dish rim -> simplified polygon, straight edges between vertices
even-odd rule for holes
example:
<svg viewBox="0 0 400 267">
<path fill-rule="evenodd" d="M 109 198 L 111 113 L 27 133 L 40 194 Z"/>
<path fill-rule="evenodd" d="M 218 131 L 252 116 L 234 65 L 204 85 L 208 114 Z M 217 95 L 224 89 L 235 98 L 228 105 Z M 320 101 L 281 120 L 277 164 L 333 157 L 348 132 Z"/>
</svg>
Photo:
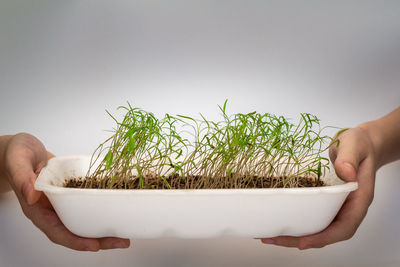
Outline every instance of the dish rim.
<svg viewBox="0 0 400 267">
<path fill-rule="evenodd" d="M 44 171 L 50 165 L 46 165 L 39 174 L 34 184 L 35 190 L 41 191 L 54 194 L 83 195 L 105 195 L 109 196 L 134 195 L 153 195 L 174 196 L 179 195 L 192 196 L 207 195 L 207 196 L 218 195 L 287 195 L 285 194 L 305 195 L 327 193 L 331 194 L 349 192 L 358 189 L 358 182 L 345 182 L 342 184 L 317 187 L 289 188 L 261 188 L 239 189 L 97 189 L 75 188 L 68 188 L 50 184 L 51 179 L 46 181 L 43 177 Z M 89 155 L 71 155 L 69 156 L 60 156 L 52 158 L 47 162 L 50 163 L 55 160 L 67 160 L 83 158 L 83 157 L 87 158 Z"/>
</svg>

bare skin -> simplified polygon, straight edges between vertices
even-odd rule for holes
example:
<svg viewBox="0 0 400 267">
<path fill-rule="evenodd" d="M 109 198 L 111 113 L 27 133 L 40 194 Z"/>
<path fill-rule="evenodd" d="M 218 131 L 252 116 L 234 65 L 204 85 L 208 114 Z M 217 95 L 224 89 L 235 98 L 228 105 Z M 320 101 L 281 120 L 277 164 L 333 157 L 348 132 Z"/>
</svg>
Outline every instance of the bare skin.
<svg viewBox="0 0 400 267">
<path fill-rule="evenodd" d="M 38 139 L 31 135 L 24 133 L 11 136 L 0 136 L 0 193 L 10 190 L 14 191 L 18 199 L 25 216 L 31 220 L 35 226 L 45 233 L 50 240 L 55 243 L 75 250 L 84 251 L 97 251 L 101 249 L 126 248 L 130 246 L 130 240 L 112 237 L 96 238 L 86 238 L 78 236 L 72 233 L 63 225 L 46 196 L 42 192 L 34 190 L 33 185 L 40 171 L 46 164 L 49 158 L 54 157 L 54 155 L 46 151 L 45 147 Z"/>
<path fill-rule="evenodd" d="M 279 246 L 292 247 L 296 247 L 300 249 L 319 248 L 341 241 L 348 240 L 354 235 L 367 213 L 369 207 L 373 201 L 376 171 L 382 166 L 393 161 L 400 159 L 400 107 L 387 115 L 375 121 L 367 122 L 346 131 L 339 136 L 340 142 L 339 147 L 333 146 L 330 148 L 329 155 L 334 166 L 336 174 L 345 181 L 358 181 L 359 185 L 358 189 L 350 194 L 332 223 L 324 230 L 316 234 L 301 237 L 283 236 L 268 238 L 261 238 L 261 241 L 266 244 L 274 244 Z"/>
</svg>

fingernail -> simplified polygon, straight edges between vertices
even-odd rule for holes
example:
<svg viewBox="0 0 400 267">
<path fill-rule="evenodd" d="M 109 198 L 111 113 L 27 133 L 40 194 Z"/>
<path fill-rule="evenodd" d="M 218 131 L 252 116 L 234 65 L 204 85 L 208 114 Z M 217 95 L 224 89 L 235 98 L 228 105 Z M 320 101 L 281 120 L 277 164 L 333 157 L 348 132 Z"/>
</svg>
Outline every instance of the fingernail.
<svg viewBox="0 0 400 267">
<path fill-rule="evenodd" d="M 118 241 L 116 242 L 115 242 L 112 244 L 113 248 L 127 248 L 127 246 L 124 242 Z"/>
<path fill-rule="evenodd" d="M 268 239 L 262 239 L 262 242 L 266 244 L 275 244 L 275 240 L 270 238 L 266 238 Z"/>
<path fill-rule="evenodd" d="M 357 170 L 356 169 L 352 164 L 348 162 L 344 162 L 343 164 L 344 164 L 350 173 L 350 177 L 347 178 L 354 179 L 356 178 L 356 174 Z"/>
<path fill-rule="evenodd" d="M 348 162 L 344 162 L 343 164 L 353 169 L 354 169 L 353 165 L 352 164 Z"/>
</svg>

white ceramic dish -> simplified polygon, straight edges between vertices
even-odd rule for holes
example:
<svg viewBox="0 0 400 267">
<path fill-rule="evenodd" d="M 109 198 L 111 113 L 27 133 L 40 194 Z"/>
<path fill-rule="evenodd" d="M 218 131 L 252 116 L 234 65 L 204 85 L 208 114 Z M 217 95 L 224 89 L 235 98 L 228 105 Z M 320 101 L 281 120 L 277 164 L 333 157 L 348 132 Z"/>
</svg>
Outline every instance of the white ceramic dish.
<svg viewBox="0 0 400 267">
<path fill-rule="evenodd" d="M 112 236 L 128 238 L 154 238 L 170 236 L 185 238 L 209 238 L 223 236 L 252 237 L 271 237 L 281 235 L 299 236 L 319 232 L 329 225 L 337 213 L 349 193 L 357 188 L 357 182 L 344 183 L 332 173 L 323 178 L 332 186 L 313 188 L 265 189 L 161 190 L 123 190 L 85 189 L 65 188 L 61 186 L 66 178 L 84 176 L 87 172 L 90 160 L 90 156 L 55 157 L 49 161 L 47 166 L 42 170 L 35 183 L 35 189 L 44 192 L 50 201 L 61 220 L 70 231 L 78 235 L 88 237 L 97 237 Z"/>
</svg>

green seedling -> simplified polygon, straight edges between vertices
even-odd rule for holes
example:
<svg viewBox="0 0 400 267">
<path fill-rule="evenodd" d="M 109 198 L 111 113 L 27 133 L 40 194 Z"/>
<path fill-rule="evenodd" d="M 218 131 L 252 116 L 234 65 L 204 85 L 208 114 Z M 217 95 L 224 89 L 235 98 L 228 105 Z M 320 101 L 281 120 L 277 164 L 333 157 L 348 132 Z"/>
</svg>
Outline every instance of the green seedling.
<svg viewBox="0 0 400 267">
<path fill-rule="evenodd" d="M 174 116 L 167 114 L 160 120 L 150 113 L 128 104 L 117 108 L 125 112 L 124 118 L 120 122 L 107 111 L 116 124 L 112 135 L 94 151 L 86 180 L 81 186 L 87 188 L 100 184 L 102 188 L 172 189 L 233 188 L 244 188 L 265 187 L 268 180 L 268 187 L 299 187 L 301 178 L 315 179 L 319 182 L 329 168 L 329 159 L 321 155 L 332 145 L 339 145 L 338 136 L 347 129 L 341 130 L 334 138 L 324 135 L 318 117 L 308 113 L 302 113 L 298 122 L 294 123 L 284 117 L 268 113 L 260 114 L 255 111 L 247 114 L 240 113 L 227 115 L 227 100 L 222 107 L 219 106 L 223 118 L 220 122 L 208 120 L 200 113 L 200 120 L 183 114 Z"/>
</svg>

